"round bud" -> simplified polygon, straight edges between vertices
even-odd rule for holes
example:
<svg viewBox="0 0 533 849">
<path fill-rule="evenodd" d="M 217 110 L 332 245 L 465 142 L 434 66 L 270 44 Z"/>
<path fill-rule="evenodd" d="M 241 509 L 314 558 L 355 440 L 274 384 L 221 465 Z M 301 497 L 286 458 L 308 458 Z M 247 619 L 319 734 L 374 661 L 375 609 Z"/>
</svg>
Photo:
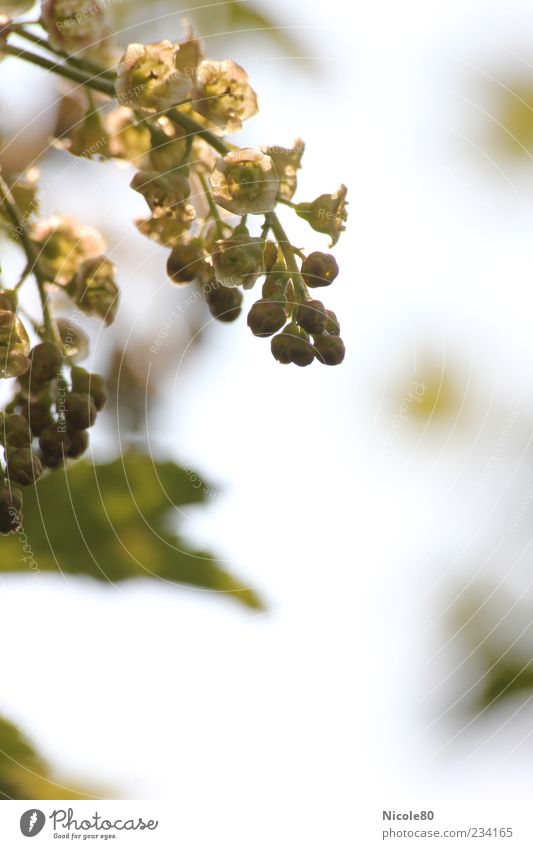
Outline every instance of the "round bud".
<svg viewBox="0 0 533 849">
<path fill-rule="evenodd" d="M 6 461 L 7 463 L 7 473 L 10 480 L 25 486 L 34 484 L 42 474 L 42 468 L 39 459 L 30 448 L 19 448 L 7 453 Z"/>
<path fill-rule="evenodd" d="M 48 382 L 56 377 L 62 365 L 62 359 L 61 354 L 57 346 L 50 342 L 44 342 L 39 344 L 30 352 L 31 368 L 31 379 L 37 382 Z"/>
<path fill-rule="evenodd" d="M 0 440 L 6 447 L 17 448 L 28 447 L 31 443 L 31 435 L 26 418 L 20 415 L 5 415 L 1 423 L 0 432 Z"/>
<path fill-rule="evenodd" d="M 236 288 L 229 288 L 212 282 L 210 288 L 206 295 L 206 301 L 210 311 L 214 318 L 224 322 L 231 322 L 237 319 L 241 312 L 243 296 L 240 290 Z"/>
<path fill-rule="evenodd" d="M 330 334 L 334 336 L 340 336 L 340 325 L 337 318 L 336 314 L 330 310 L 326 310 L 327 317 L 327 321 L 324 329 Z"/>
<path fill-rule="evenodd" d="M 307 286 L 311 288 L 316 288 L 330 285 L 337 276 L 339 272 L 338 265 L 333 255 L 320 252 L 313 252 L 302 262 L 301 273 Z"/>
<path fill-rule="evenodd" d="M 172 281 L 179 284 L 188 283 L 194 280 L 200 274 L 205 262 L 202 252 L 197 244 L 193 244 L 178 245 L 174 247 L 169 256 L 167 262 L 167 273 Z"/>
<path fill-rule="evenodd" d="M 95 422 L 97 414 L 97 410 L 94 402 L 91 396 L 85 393 L 79 393 L 75 392 L 67 395 L 65 399 L 65 413 L 68 425 L 74 429 L 81 430 L 92 427 Z"/>
<path fill-rule="evenodd" d="M 64 318 L 59 318 L 56 323 L 63 345 L 65 356 L 74 362 L 78 362 L 86 359 L 89 353 L 89 336 L 71 320 Z"/>
<path fill-rule="evenodd" d="M 281 328 L 286 323 L 286 316 L 284 308 L 279 301 L 259 300 L 252 307 L 248 315 L 247 322 L 249 327 L 254 335 L 262 337 L 267 337 L 273 334 Z"/>
<path fill-rule="evenodd" d="M 31 433 L 35 436 L 39 436 L 45 428 L 53 424 L 53 418 L 48 406 L 37 402 L 27 402 L 22 409 L 22 414 L 27 421 L 31 430 Z"/>
<path fill-rule="evenodd" d="M 325 327 L 327 320 L 327 314 L 323 303 L 317 300 L 312 300 L 299 305 L 296 312 L 296 320 L 300 327 L 309 333 L 316 335 L 322 333 Z"/>
<path fill-rule="evenodd" d="M 39 439 L 39 443 L 41 451 L 41 459 L 43 464 L 49 468 L 57 468 L 68 454 L 71 445 L 71 441 L 66 429 L 60 428 L 55 424 L 46 428 L 41 433 Z"/>
<path fill-rule="evenodd" d="M 340 364 L 344 360 L 345 354 L 345 346 L 340 336 L 330 335 L 328 336 L 320 336 L 315 341 L 315 355 L 317 360 L 323 364 L 331 366 Z"/>
<path fill-rule="evenodd" d="M 293 363 L 301 367 L 309 366 L 313 361 L 314 357 L 313 348 L 304 336 L 293 332 L 285 330 L 283 333 L 273 337 L 271 344 L 271 350 L 274 357 L 277 361 L 284 364 Z"/>
<path fill-rule="evenodd" d="M 73 390 L 77 393 L 81 393 L 90 395 L 94 402 L 97 411 L 101 411 L 108 401 L 108 392 L 105 378 L 101 375 L 96 373 L 90 373 L 81 368 L 73 368 L 71 373 Z"/>
<path fill-rule="evenodd" d="M 22 493 L 18 488 L 3 486 L 0 489 L 0 534 L 6 535 L 14 531 L 21 525 L 23 500 Z"/>
<path fill-rule="evenodd" d="M 70 446 L 67 452 L 67 456 L 70 458 L 77 458 L 84 454 L 87 449 L 89 442 L 89 436 L 86 430 L 79 430 L 68 428 L 67 430 L 70 441 Z"/>
</svg>

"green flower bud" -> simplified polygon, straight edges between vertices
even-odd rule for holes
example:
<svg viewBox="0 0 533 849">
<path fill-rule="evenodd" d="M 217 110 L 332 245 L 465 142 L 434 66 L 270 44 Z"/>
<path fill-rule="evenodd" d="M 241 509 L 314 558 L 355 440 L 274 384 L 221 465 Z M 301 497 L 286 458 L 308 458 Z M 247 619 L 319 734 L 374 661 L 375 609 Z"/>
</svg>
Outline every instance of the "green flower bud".
<svg viewBox="0 0 533 849">
<path fill-rule="evenodd" d="M 241 291 L 235 288 L 228 288 L 219 284 L 212 282 L 206 294 L 206 301 L 210 311 L 214 318 L 224 322 L 231 322 L 235 320 L 239 317 L 241 310 L 243 297 Z"/>
<path fill-rule="evenodd" d="M 86 113 L 84 119 L 78 123 L 71 134 L 70 143 L 67 141 L 65 146 L 72 155 L 83 157 L 89 159 L 96 157 L 104 158 L 109 156 L 109 139 L 105 125 L 99 112 L 90 107 Z"/>
<path fill-rule="evenodd" d="M 130 44 L 121 60 L 117 70 L 116 89 L 117 97 L 120 104 L 130 106 L 134 109 L 145 109 L 151 112 L 163 112 L 188 99 L 192 90 L 192 82 L 191 75 L 186 73 L 186 69 L 180 70 L 178 60 L 180 47 L 166 40 L 149 44 Z"/>
<path fill-rule="evenodd" d="M 20 350 L 27 355 L 29 349 L 29 338 L 24 327 L 14 312 L 7 310 L 0 310 L 0 346 L 7 347 L 11 350 Z"/>
<path fill-rule="evenodd" d="M 39 439 L 39 444 L 41 451 L 41 458 L 43 465 L 49 468 L 56 468 L 60 466 L 68 455 L 71 445 L 71 440 L 66 428 L 60 427 L 55 423 L 41 432 Z"/>
<path fill-rule="evenodd" d="M 241 148 L 218 159 L 210 178 L 214 199 L 218 205 L 237 215 L 266 213 L 274 210 L 279 182 L 271 158 L 252 148 Z"/>
<path fill-rule="evenodd" d="M 254 335 L 261 337 L 267 337 L 277 332 L 286 323 L 286 316 L 285 311 L 282 305 L 279 301 L 271 300 L 258 300 L 252 307 L 248 315 L 247 323 Z"/>
<path fill-rule="evenodd" d="M 89 351 L 89 338 L 86 333 L 77 326 L 75 326 L 71 320 L 65 318 L 61 318 L 56 321 L 58 331 L 63 344 L 63 351 L 65 356 L 74 362 L 82 361 L 87 358 Z"/>
<path fill-rule="evenodd" d="M 199 240 L 193 240 L 189 243 L 175 246 L 169 256 L 167 262 L 167 274 L 174 283 L 183 284 L 188 284 L 198 277 L 202 277 L 206 265 L 204 256 Z"/>
<path fill-rule="evenodd" d="M 345 347 L 342 340 L 339 336 L 327 335 L 317 337 L 315 341 L 315 355 L 317 360 L 323 364 L 331 366 L 340 364 L 344 360 L 345 354 Z"/>
<path fill-rule="evenodd" d="M 20 240 L 24 223 L 28 224 L 39 210 L 39 203 L 37 194 L 39 171 L 35 168 L 31 168 L 23 175 L 19 175 L 11 185 L 10 190 L 21 217 L 18 225 L 13 228 L 13 221 L 0 204 L 0 228 L 6 229 L 14 241 Z M 10 32 L 9 23 L 0 33 L 0 62 L 4 55 L 1 50 L 2 45 Z"/>
<path fill-rule="evenodd" d="M 75 392 L 67 395 L 65 401 L 65 413 L 68 426 L 77 430 L 84 430 L 93 426 L 96 420 L 97 412 L 96 406 L 91 396 L 87 394 Z"/>
<path fill-rule="evenodd" d="M 313 361 L 314 357 L 313 349 L 304 333 L 298 332 L 293 325 L 289 325 L 281 334 L 274 336 L 271 342 L 271 350 L 274 357 L 277 361 L 283 364 L 293 363 L 301 367 L 309 366 Z"/>
<path fill-rule="evenodd" d="M 71 375 L 73 392 L 90 395 L 94 402 L 97 411 L 102 411 L 108 400 L 108 392 L 105 378 L 101 375 L 96 373 L 90 373 L 80 368 L 73 368 Z"/>
<path fill-rule="evenodd" d="M 14 313 L 8 310 L 0 310 L 0 377 L 8 378 L 22 376 L 28 369 L 30 364 L 27 357 L 30 347 L 30 341 L 27 333 L 22 323 Z"/>
<path fill-rule="evenodd" d="M 38 244 L 40 248 L 40 265 L 53 283 L 62 286 L 66 285 L 75 275 L 84 261 L 97 257 L 105 251 L 105 243 L 99 232 L 93 228 L 81 224 L 72 217 L 64 215 L 55 215 L 46 221 L 41 222 L 33 228 L 32 237 Z"/>
<path fill-rule="evenodd" d="M 2 414 L 2 419 L 0 423 L 0 442 L 7 448 L 18 448 L 29 447 L 31 444 L 31 435 L 27 419 L 21 415 L 8 415 Z"/>
<path fill-rule="evenodd" d="M 70 441 L 70 446 L 67 452 L 67 456 L 72 459 L 78 458 L 84 454 L 88 447 L 89 443 L 89 435 L 86 430 L 80 430 L 68 428 L 68 434 Z"/>
<path fill-rule="evenodd" d="M 309 288 L 315 288 L 324 287 L 330 285 L 337 276 L 339 272 L 338 265 L 333 255 L 320 252 L 313 252 L 306 258 L 302 264 L 301 271 L 304 281 Z"/>
<path fill-rule="evenodd" d="M 150 208 L 155 219 L 162 217 L 176 219 L 183 223 L 189 223 L 194 220 L 196 213 L 193 207 L 186 202 L 190 195 L 189 181 L 184 175 L 177 171 L 162 175 L 156 172 L 140 171 L 134 177 L 130 184 L 131 188 L 142 195 Z"/>
<path fill-rule="evenodd" d="M 182 243 L 184 234 L 189 230 L 191 223 L 191 215 L 187 211 L 190 205 L 186 205 L 183 210 L 184 218 L 171 218 L 167 217 L 140 219 L 135 222 L 138 231 L 143 235 L 159 244 L 169 248 L 172 248 Z"/>
<path fill-rule="evenodd" d="M 294 141 L 293 148 L 287 148 L 276 146 L 263 148 L 264 152 L 272 159 L 276 173 L 279 179 L 278 198 L 284 201 L 290 201 L 296 192 L 297 186 L 297 172 L 301 166 L 301 161 L 305 148 L 304 142 L 300 139 Z"/>
<path fill-rule="evenodd" d="M 321 195 L 312 202 L 298 204 L 295 208 L 296 213 L 310 224 L 315 231 L 329 235 L 331 239 L 331 247 L 336 244 L 341 234 L 345 229 L 344 223 L 347 219 L 346 202 L 347 188 L 342 184 L 336 193 Z"/>
<path fill-rule="evenodd" d="M 41 21 L 48 33 L 50 43 L 56 48 L 71 54 L 89 48 L 101 39 L 104 33 L 105 25 L 103 8 L 97 0 L 44 0 L 41 6 Z"/>
<path fill-rule="evenodd" d="M 256 113 L 258 108 L 256 95 L 249 83 L 247 74 L 242 67 L 231 60 L 221 61 L 204 61 L 199 64 L 196 75 L 196 81 L 193 96 L 193 108 L 226 133 L 239 131 L 242 127 L 242 122 Z"/>
<path fill-rule="evenodd" d="M 137 168 L 144 155 L 149 153 L 151 149 L 151 136 L 150 131 L 146 124 L 138 122 L 132 110 L 126 107 L 120 107 L 104 116 L 104 124 L 108 139 L 109 153 L 111 157 L 137 163 Z"/>
<path fill-rule="evenodd" d="M 22 493 L 18 488 L 5 486 L 0 486 L 0 534 L 7 535 L 16 530 L 20 525 L 22 521 L 22 514 L 23 498 Z"/>
<path fill-rule="evenodd" d="M 33 435 L 38 437 L 44 429 L 52 425 L 54 420 L 50 411 L 49 406 L 36 402 L 27 402 L 22 409 L 21 414 L 27 421 Z"/>
<path fill-rule="evenodd" d="M 164 174 L 171 172 L 177 167 L 184 163 L 192 139 L 185 130 L 172 123 L 166 116 L 162 116 L 156 123 L 156 128 L 152 127 L 151 132 L 151 147 L 149 155 L 151 165 L 155 171 Z"/>
<path fill-rule="evenodd" d="M 263 242 L 260 238 L 252 237 L 248 234 L 240 233 L 227 240 L 217 240 L 216 249 L 212 257 L 216 280 L 219 284 L 230 288 L 242 285 L 246 290 L 252 288 L 259 276 L 264 273 L 263 256 Z"/>
<path fill-rule="evenodd" d="M 32 485 L 38 480 L 42 473 L 42 467 L 39 459 L 35 453 L 30 448 L 25 447 L 16 449 L 7 452 L 6 460 L 7 464 L 7 474 L 10 480 L 25 486 Z"/>
<path fill-rule="evenodd" d="M 327 319 L 325 327 L 325 331 L 329 334 L 333 336 L 340 336 L 340 325 L 337 318 L 336 314 L 330 310 L 325 311 L 327 315 Z"/>
<path fill-rule="evenodd" d="M 316 335 L 323 332 L 327 321 L 327 314 L 323 303 L 317 300 L 312 300 L 298 306 L 296 313 L 296 320 L 300 327 L 309 333 Z"/>
<path fill-rule="evenodd" d="M 45 382 L 50 381 L 56 377 L 62 366 L 62 359 L 61 354 L 57 346 L 50 342 L 43 342 L 34 347 L 30 353 L 31 369 L 31 378 L 37 382 Z"/>
<path fill-rule="evenodd" d="M 91 315 L 96 315 L 104 320 L 105 324 L 109 326 L 114 321 L 119 301 L 119 290 L 115 280 L 115 266 L 110 260 L 103 257 L 88 260 L 82 264 L 74 280 L 68 287 L 69 292 L 82 311 Z"/>
<path fill-rule="evenodd" d="M 27 372 L 30 366 L 30 360 L 22 353 L 18 351 L 10 351 L 6 346 L 0 346 L 0 377 L 7 378 L 21 377 Z"/>
</svg>

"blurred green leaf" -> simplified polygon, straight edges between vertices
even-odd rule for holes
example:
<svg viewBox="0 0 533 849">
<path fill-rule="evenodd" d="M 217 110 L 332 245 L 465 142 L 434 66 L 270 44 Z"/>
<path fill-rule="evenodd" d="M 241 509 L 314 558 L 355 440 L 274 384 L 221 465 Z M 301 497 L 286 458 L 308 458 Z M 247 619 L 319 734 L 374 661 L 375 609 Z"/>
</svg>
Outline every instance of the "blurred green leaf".
<svg viewBox="0 0 533 849">
<path fill-rule="evenodd" d="M 216 591 L 254 609 L 262 609 L 262 603 L 258 595 L 224 570 L 211 554 L 193 550 L 173 530 L 174 523 L 182 517 L 181 506 L 204 503 L 210 491 L 195 473 L 187 471 L 171 462 L 158 462 L 147 456 L 131 452 L 110 463 L 97 465 L 81 462 L 46 477 L 34 488 L 27 488 L 24 493 L 23 537 L 12 535 L 0 541 L 1 569 L 5 571 L 59 571 L 89 575 L 96 579 L 116 582 L 138 577 L 150 578 Z M 31 549 L 30 561 L 24 547 L 25 540 Z M 31 566 L 31 556 L 37 565 Z"/>
<path fill-rule="evenodd" d="M 502 646 L 501 651 L 495 654 L 486 653 L 486 670 L 483 680 L 483 688 L 477 698 L 476 706 L 478 710 L 487 707 L 492 707 L 502 699 L 526 694 L 530 696 L 533 692 L 533 658 L 526 660 L 520 655 L 516 656 L 510 652 L 506 653 L 506 648 Z"/>
<path fill-rule="evenodd" d="M 487 129 L 489 141 L 491 145 L 493 155 L 502 155 L 506 157 L 521 158 L 529 162 L 533 149 L 533 80 L 524 79 L 499 85 L 493 92 L 493 102 L 490 112 L 491 121 Z"/>
<path fill-rule="evenodd" d="M 474 716 L 499 706 L 503 700 L 533 695 L 533 646 L 527 623 L 530 617 L 528 604 L 519 605 L 503 592 L 495 592 L 478 582 L 475 588 L 463 592 L 452 605 L 450 617 L 451 632 L 458 637 L 458 645 L 465 660 L 457 670 L 460 674 L 462 709 Z M 509 609 L 515 610 L 512 620 L 506 614 Z M 469 682 L 465 688 L 464 674 Z"/>
<path fill-rule="evenodd" d="M 100 793 L 86 792 L 71 788 L 69 783 L 65 784 L 55 781 L 46 762 L 36 751 L 28 740 L 16 726 L 0 717 L 0 800 L 13 799 L 21 800 L 28 799 L 80 799 L 102 797 Z"/>
</svg>

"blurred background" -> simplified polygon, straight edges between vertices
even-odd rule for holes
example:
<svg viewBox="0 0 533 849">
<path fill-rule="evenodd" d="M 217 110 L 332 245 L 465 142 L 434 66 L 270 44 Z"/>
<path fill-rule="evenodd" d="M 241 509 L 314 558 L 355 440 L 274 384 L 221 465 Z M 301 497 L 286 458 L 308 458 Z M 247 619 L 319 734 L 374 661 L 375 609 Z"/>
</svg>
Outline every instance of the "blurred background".
<svg viewBox="0 0 533 849">
<path fill-rule="evenodd" d="M 102 371 L 114 351 L 117 415 L 94 433 L 93 458 L 106 463 L 140 442 L 152 456 L 193 470 L 207 481 L 204 504 L 184 505 L 179 518 L 182 545 L 215 553 L 222 568 L 238 576 L 228 592 L 171 585 L 162 577 L 99 583 L 65 562 L 61 573 L 1 574 L 0 635 L 2 642 L 0 708 L 12 745 L 31 741 L 63 786 L 98 795 L 176 800 L 188 846 L 272 846 L 283 824 L 283 844 L 353 846 L 358 806 L 370 817 L 399 798 L 528 797 L 533 787 L 533 385 L 532 282 L 533 270 L 533 9 L 521 1 L 317 2 L 219 4 L 188 11 L 168 2 L 137 4 L 126 0 L 108 9 L 123 42 L 180 36 L 183 14 L 192 17 L 211 57 L 231 57 L 245 67 L 260 98 L 260 112 L 235 139 L 238 144 L 289 144 L 300 135 L 307 143 L 297 201 L 349 185 L 349 222 L 336 250 L 342 275 L 326 295 L 342 323 L 348 354 L 341 369 L 279 367 L 245 326 L 217 326 L 165 278 L 165 252 L 138 234 L 131 220 L 145 213 L 142 201 L 127 188 L 132 173 L 113 164 L 83 163 L 57 184 L 53 179 L 72 159 L 55 149 L 40 159 L 43 212 L 66 211 L 103 230 L 118 268 L 123 298 L 117 325 L 101 333 L 89 322 L 95 345 L 89 364 Z M 42 151 L 57 119 L 57 83 L 10 59 L 0 69 L 0 125 L 5 155 L 32 158 Z M 325 243 L 288 213 L 285 219 L 294 243 L 325 250 Z M 156 355 L 149 351 L 170 312 L 182 314 Z M 31 120 L 23 145 L 5 147 Z M 34 103 L 18 109 L 30 89 Z"/>
</svg>

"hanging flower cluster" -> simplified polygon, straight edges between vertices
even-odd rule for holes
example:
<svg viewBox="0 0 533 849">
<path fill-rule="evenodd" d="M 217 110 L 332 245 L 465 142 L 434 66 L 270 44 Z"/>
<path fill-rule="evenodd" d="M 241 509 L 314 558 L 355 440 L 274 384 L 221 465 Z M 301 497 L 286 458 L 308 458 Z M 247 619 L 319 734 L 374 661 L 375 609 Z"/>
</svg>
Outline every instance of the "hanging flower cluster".
<svg viewBox="0 0 533 849">
<path fill-rule="evenodd" d="M 337 316 L 315 297 L 313 290 L 331 285 L 339 273 L 332 254 L 316 250 L 308 254 L 289 240 L 277 211 L 281 205 L 291 209 L 317 233 L 327 235 L 333 248 L 346 226 L 346 186 L 310 201 L 294 202 L 305 144 L 299 139 L 292 146 L 236 147 L 224 137 L 239 130 L 258 110 L 257 98 L 245 70 L 232 60 L 214 61 L 204 57 L 202 45 L 190 29 L 181 42 L 134 43 L 120 50 L 105 23 L 104 0 L 42 0 L 39 25 L 15 20 L 35 5 L 29 0 L 0 0 L 1 52 L 43 66 L 77 84 L 78 119 L 57 138 L 56 145 L 80 157 L 123 161 L 136 169 L 130 185 L 147 203 L 147 216 L 135 224 L 141 233 L 169 250 L 166 269 L 172 284 L 198 286 L 213 317 L 232 323 L 242 312 L 243 292 L 261 287 L 260 295 L 249 308 L 247 323 L 255 337 L 271 337 L 271 354 L 280 363 L 338 365 L 345 356 Z M 54 316 L 48 295 L 59 290 L 80 311 L 111 325 L 120 302 L 114 263 L 106 256 L 102 235 L 65 214 L 39 219 L 35 175 L 0 175 L 0 225 L 24 251 L 28 262 L 20 281 L 0 291 L 0 377 L 18 379 L 14 398 L 0 419 L 0 441 L 4 449 L 4 485 L 0 487 L 0 533 L 11 532 L 21 520 L 22 496 L 18 487 L 33 484 L 45 468 L 53 469 L 83 453 L 88 443 L 87 433 L 107 399 L 104 379 L 81 369 L 78 364 L 88 353 L 87 337 L 65 317 Z M 42 304 L 42 319 L 30 326 L 18 306 L 18 288 L 33 274 Z M 35 41 L 39 43 L 39 55 L 30 49 Z"/>
</svg>

